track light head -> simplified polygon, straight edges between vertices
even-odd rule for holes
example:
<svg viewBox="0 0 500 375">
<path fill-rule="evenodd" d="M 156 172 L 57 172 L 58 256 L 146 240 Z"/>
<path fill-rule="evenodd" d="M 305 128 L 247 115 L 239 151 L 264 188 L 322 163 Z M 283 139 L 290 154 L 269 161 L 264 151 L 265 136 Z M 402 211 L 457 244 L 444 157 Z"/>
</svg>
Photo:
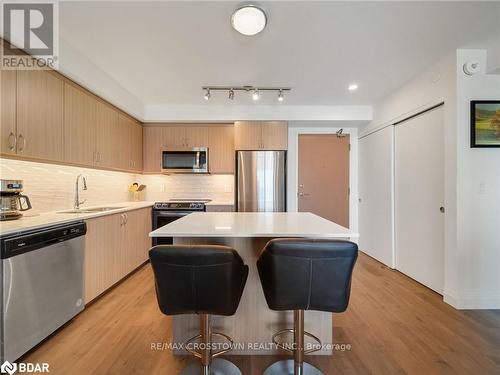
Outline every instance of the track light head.
<svg viewBox="0 0 500 375">
<path fill-rule="evenodd" d="M 210 88 L 209 90 L 207 87 L 204 97 L 205 100 L 209 100 L 211 96 Z"/>
<path fill-rule="evenodd" d="M 284 100 L 283 90 L 281 89 L 280 88 L 278 95 L 278 100 L 279 102 L 283 102 Z"/>
<path fill-rule="evenodd" d="M 252 99 L 255 101 L 259 100 L 260 96 L 260 94 L 258 88 L 255 88 L 252 94 Z"/>
<path fill-rule="evenodd" d="M 228 97 L 230 100 L 234 100 L 234 90 L 231 88 L 229 91 Z"/>
</svg>

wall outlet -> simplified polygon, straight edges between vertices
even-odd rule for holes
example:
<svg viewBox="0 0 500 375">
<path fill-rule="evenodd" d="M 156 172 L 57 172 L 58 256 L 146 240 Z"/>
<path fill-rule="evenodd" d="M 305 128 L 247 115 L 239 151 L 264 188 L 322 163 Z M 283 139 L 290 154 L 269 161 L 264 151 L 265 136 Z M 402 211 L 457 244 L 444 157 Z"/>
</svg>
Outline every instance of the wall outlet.
<svg viewBox="0 0 500 375">
<path fill-rule="evenodd" d="M 165 192 L 166 188 L 164 183 L 163 182 L 160 186 L 160 190 L 161 192 Z"/>
</svg>

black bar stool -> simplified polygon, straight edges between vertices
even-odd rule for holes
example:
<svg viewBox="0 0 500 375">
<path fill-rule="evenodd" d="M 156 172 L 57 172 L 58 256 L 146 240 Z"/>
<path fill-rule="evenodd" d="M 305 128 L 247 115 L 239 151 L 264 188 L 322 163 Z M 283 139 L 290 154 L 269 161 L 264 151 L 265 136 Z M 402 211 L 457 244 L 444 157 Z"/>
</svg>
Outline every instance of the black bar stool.
<svg viewBox="0 0 500 375">
<path fill-rule="evenodd" d="M 280 331 L 273 335 L 273 341 L 279 347 L 293 353 L 295 359 L 276 362 L 265 370 L 264 375 L 323 375 L 320 370 L 304 361 L 304 355 L 320 349 L 314 348 L 307 351 L 304 347 L 304 335 L 308 336 L 317 341 L 320 347 L 322 342 L 310 333 L 304 331 L 304 310 L 312 310 L 330 312 L 342 312 L 346 310 L 349 301 L 352 271 L 356 261 L 358 249 L 356 244 L 348 241 L 334 240 L 292 239 L 278 239 L 269 241 L 263 250 L 257 262 L 258 271 L 266 300 L 270 309 L 277 311 L 294 310 L 294 328 Z M 294 332 L 294 344 L 292 349 L 280 343 L 277 338 L 287 332 Z"/>
<path fill-rule="evenodd" d="M 191 246 L 185 245 L 162 245 L 154 247 L 149 251 L 149 255 L 154 273 L 157 298 L 160 310 L 167 315 L 190 314 L 198 314 L 200 318 L 200 334 L 188 340 L 187 344 L 200 340 L 199 351 L 191 350 L 187 345 L 187 350 L 201 361 L 201 366 L 197 363 L 190 365 L 180 373 L 183 374 L 209 375 L 230 374 L 241 375 L 240 370 L 230 361 L 216 357 L 231 349 L 224 349 L 217 352 L 212 351 L 212 336 L 216 335 L 225 338 L 232 344 L 232 339 L 226 335 L 211 331 L 210 322 L 210 314 L 228 316 L 235 315 L 248 275 L 248 266 L 244 264 L 238 253 L 231 247 L 206 245 Z"/>
</svg>

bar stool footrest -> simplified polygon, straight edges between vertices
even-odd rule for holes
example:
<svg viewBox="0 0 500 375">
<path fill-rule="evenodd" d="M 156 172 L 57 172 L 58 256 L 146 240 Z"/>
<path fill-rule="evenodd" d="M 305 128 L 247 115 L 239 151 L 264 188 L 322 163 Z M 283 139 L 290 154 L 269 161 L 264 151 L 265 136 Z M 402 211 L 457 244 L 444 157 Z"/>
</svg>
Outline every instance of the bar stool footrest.
<svg viewBox="0 0 500 375">
<path fill-rule="evenodd" d="M 277 338 L 285 334 L 286 333 L 294 333 L 294 329 L 284 329 L 279 331 L 272 336 L 272 340 L 275 345 L 279 348 L 286 351 L 293 353 L 294 351 L 277 340 Z M 308 337 L 313 339 L 318 345 L 318 346 L 319 347 L 306 350 L 304 350 L 304 355 L 309 354 L 320 350 L 322 346 L 322 343 L 320 339 L 314 335 L 306 331 L 304 331 L 304 335 Z"/>
<path fill-rule="evenodd" d="M 227 342 L 229 346 L 227 349 L 223 349 L 216 352 L 211 352 L 211 358 L 215 358 L 219 356 L 232 350 L 234 343 L 233 339 L 227 335 L 219 332 L 212 332 L 210 337 L 216 336 L 224 338 Z M 202 337 L 203 335 L 199 334 L 187 340 L 185 344 L 185 349 L 191 354 L 197 358 L 201 358 L 201 353 L 193 349 L 189 349 L 189 345 Z M 211 344 L 213 344 L 212 339 L 210 339 Z"/>
</svg>

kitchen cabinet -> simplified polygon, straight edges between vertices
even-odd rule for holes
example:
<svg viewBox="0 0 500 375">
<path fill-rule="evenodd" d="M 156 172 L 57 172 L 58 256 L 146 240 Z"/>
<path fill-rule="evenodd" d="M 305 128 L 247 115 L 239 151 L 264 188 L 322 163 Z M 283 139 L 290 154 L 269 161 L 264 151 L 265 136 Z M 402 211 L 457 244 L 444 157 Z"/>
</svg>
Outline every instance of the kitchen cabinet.
<svg viewBox="0 0 500 375">
<path fill-rule="evenodd" d="M 209 149 L 209 171 L 213 174 L 234 174 L 235 158 L 234 135 L 234 129 L 233 125 L 221 125 L 219 126 L 210 126 L 208 129 L 208 143 L 207 145 Z"/>
<path fill-rule="evenodd" d="M 151 230 L 151 208 L 143 208 L 122 213 L 112 214 L 86 220 L 87 232 L 85 239 L 85 302 L 88 303 L 108 289 L 147 260 L 151 242 L 148 234 Z"/>
<path fill-rule="evenodd" d="M 288 132 L 288 127 L 286 122 L 272 121 L 268 122 L 250 121 L 237 121 L 234 126 L 235 130 L 235 150 L 287 150 Z"/>
<path fill-rule="evenodd" d="M 16 111 L 17 155 L 32 159 L 37 159 L 53 161 L 63 161 L 63 81 L 55 72 L 38 70 L 18 70 L 17 75 L 17 82 Z"/>
<path fill-rule="evenodd" d="M 215 174 L 230 174 L 234 173 L 234 128 L 232 124 L 211 124 L 196 126 L 198 125 L 172 125 L 147 126 L 143 128 L 143 138 L 144 162 L 143 169 L 144 173 L 161 173 L 161 155 L 163 150 L 184 149 L 198 147 L 209 147 L 209 172 Z"/>
<path fill-rule="evenodd" d="M 208 130 L 207 126 L 195 126 L 188 124 L 182 124 L 178 125 L 173 125 L 163 126 L 162 137 L 163 141 L 162 143 L 165 149 L 181 149 L 197 147 L 203 147 L 207 146 L 208 138 Z"/>
<path fill-rule="evenodd" d="M 0 150 L 1 154 L 16 155 L 16 143 L 17 139 L 16 126 L 16 85 L 17 87 L 16 78 L 16 71 L 10 70 L 0 70 L 0 131 L 1 129 L 0 138 L 1 143 L 0 146 Z"/>
<path fill-rule="evenodd" d="M 89 166 L 93 166 L 97 160 L 96 141 L 97 126 L 96 122 L 97 100 L 85 91 L 70 83 L 66 82 L 64 84 L 64 139 L 63 143 L 64 155 L 64 161 L 68 163 Z"/>
<path fill-rule="evenodd" d="M 120 132 L 119 121 L 119 114 L 113 107 L 101 101 L 97 101 L 96 108 L 96 136 L 95 165 L 99 167 L 108 168 L 119 168 L 120 162 L 119 148 L 120 150 L 119 137 L 116 135 Z"/>
<path fill-rule="evenodd" d="M 120 168 L 131 171 L 142 171 L 142 149 L 143 145 L 142 132 L 142 126 L 127 115 L 120 113 L 119 116 L 119 127 L 118 138 L 120 147 L 117 154 L 120 155 Z"/>
<path fill-rule="evenodd" d="M 161 154 L 163 150 L 163 144 L 162 140 L 163 128 L 154 126 L 147 126 L 143 128 L 143 173 L 161 173 Z"/>
</svg>

